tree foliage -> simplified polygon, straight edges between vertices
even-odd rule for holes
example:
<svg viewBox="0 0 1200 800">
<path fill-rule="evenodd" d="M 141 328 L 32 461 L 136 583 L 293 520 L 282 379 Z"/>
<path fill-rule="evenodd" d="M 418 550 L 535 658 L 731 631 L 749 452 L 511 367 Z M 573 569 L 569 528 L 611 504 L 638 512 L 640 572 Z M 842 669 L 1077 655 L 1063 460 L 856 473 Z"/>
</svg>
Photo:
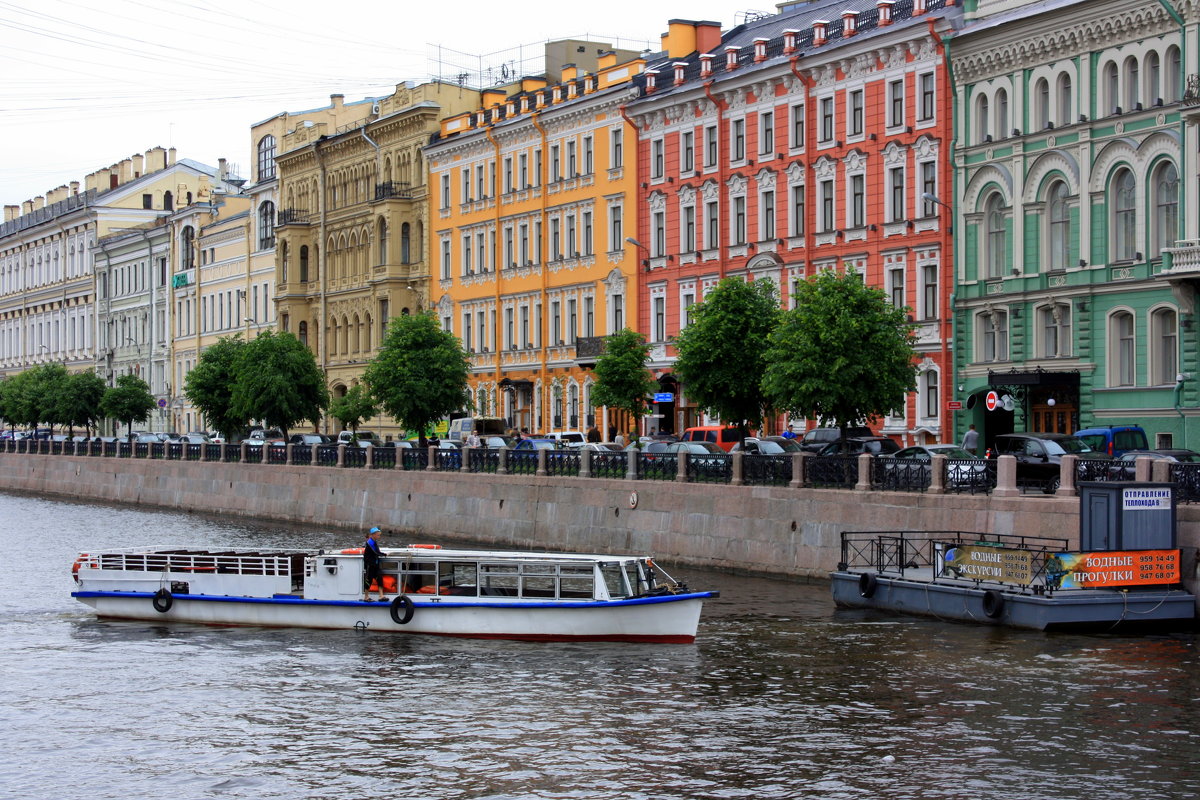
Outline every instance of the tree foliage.
<svg viewBox="0 0 1200 800">
<path fill-rule="evenodd" d="M 774 408 L 843 428 L 886 414 L 889 410 L 903 406 L 906 393 L 915 388 L 914 344 L 915 336 L 905 308 L 894 308 L 882 290 L 865 286 L 858 273 L 825 271 L 796 284 L 796 308 L 782 314 L 782 321 L 771 336 L 762 386 L 767 400 Z"/>
<path fill-rule="evenodd" d="M 61 424 L 66 425 L 73 436 L 75 426 L 90 428 L 98 424 L 101 418 L 101 404 L 106 388 L 103 380 L 93 372 L 87 371 L 69 375 L 63 384 L 56 403 L 58 409 L 57 414 Z"/>
<path fill-rule="evenodd" d="M 235 362 L 235 379 L 231 395 L 230 410 L 236 417 L 246 420 L 260 420 L 270 427 L 278 427 L 285 435 L 298 423 L 308 420 L 318 423 L 329 402 L 324 373 L 317 365 L 312 351 L 291 333 L 265 330 L 239 350 Z"/>
<path fill-rule="evenodd" d="M 14 431 L 17 426 L 35 426 L 39 420 L 37 410 L 31 400 L 30 387 L 30 373 L 26 371 L 8 377 L 0 382 L 0 415 Z"/>
<path fill-rule="evenodd" d="M 187 376 L 184 393 L 188 399 L 201 413 L 209 426 L 222 434 L 227 441 L 234 441 L 251 417 L 236 415 L 233 410 L 233 391 L 238 379 L 238 358 L 247 343 L 238 336 L 221 339 L 202 353 L 195 366 Z"/>
<path fill-rule="evenodd" d="M 399 316 L 392 319 L 378 355 L 367 366 L 362 381 L 381 407 L 408 431 L 417 431 L 423 438 L 425 430 L 451 413 L 470 406 L 470 397 L 467 387 L 469 362 L 458 338 L 442 329 L 430 312 Z"/>
<path fill-rule="evenodd" d="M 607 338 L 603 354 L 598 359 L 594 369 L 596 381 L 591 394 L 593 404 L 624 410 L 633 418 L 636 426 L 637 420 L 647 412 L 649 395 L 655 391 L 658 386 L 645 366 L 649 355 L 649 348 L 643 335 L 627 328 Z"/>
<path fill-rule="evenodd" d="M 107 388 L 101 400 L 101 409 L 105 417 L 114 419 L 127 425 L 127 433 L 131 433 L 132 422 L 146 422 L 157 405 L 147 383 L 139 377 L 131 374 L 126 374 L 116 378 L 116 386 Z"/>
<path fill-rule="evenodd" d="M 692 320 L 681 331 L 674 342 L 678 353 L 674 369 L 686 386 L 688 399 L 707 412 L 729 423 L 757 428 L 768 411 L 761 386 L 770 334 L 778 322 L 780 311 L 775 285 L 769 280 L 747 281 L 739 277 L 724 278 L 700 303 L 692 306 Z"/>
<path fill-rule="evenodd" d="M 68 424 L 64 418 L 61 400 L 69 380 L 69 375 L 64 366 L 58 363 L 47 363 L 27 370 L 29 401 L 32 407 L 31 412 L 37 416 L 30 424 L 35 425 L 40 422 L 47 424 L 51 427 Z"/>
<path fill-rule="evenodd" d="M 348 390 L 344 396 L 334 399 L 329 407 L 328 415 L 336 419 L 345 428 L 356 431 L 359 425 L 372 419 L 378 412 L 376 401 L 362 384 L 356 384 Z"/>
</svg>

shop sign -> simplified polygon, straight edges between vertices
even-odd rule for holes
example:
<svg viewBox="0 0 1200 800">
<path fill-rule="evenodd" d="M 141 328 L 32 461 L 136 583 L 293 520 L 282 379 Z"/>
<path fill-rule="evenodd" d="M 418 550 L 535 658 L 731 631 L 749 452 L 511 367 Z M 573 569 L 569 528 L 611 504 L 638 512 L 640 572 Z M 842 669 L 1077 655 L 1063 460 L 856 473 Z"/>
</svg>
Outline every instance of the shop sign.
<svg viewBox="0 0 1200 800">
<path fill-rule="evenodd" d="M 1059 553 L 1048 559 L 1046 565 L 1046 582 L 1049 587 L 1062 589 L 1079 588 L 1108 588 L 1139 585 L 1173 584 L 1180 582 L 1179 550 L 1138 550 L 1128 551 L 1077 553 Z"/>
</svg>

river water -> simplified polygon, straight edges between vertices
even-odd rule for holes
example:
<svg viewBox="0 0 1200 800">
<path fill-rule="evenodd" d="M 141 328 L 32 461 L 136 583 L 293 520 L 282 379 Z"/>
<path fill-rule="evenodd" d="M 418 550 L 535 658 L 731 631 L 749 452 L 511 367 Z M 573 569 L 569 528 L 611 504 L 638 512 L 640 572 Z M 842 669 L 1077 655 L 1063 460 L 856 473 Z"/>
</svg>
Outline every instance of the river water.
<svg viewBox="0 0 1200 800">
<path fill-rule="evenodd" d="M 0 542 L 11 563 L 0 588 L 0 798 L 427 798 L 431 800 L 525 798 L 812 798 L 852 800 L 911 798 L 1153 800 L 1200 797 L 1200 662 L 1195 635 L 1119 636 L 1044 635 L 834 610 L 826 587 L 671 568 L 668 553 L 658 561 L 694 588 L 719 588 L 722 598 L 706 605 L 696 645 L 536 644 L 342 632 L 225 628 L 98 620 L 71 596 L 70 563 L 79 551 L 144 545 L 344 547 L 359 544 L 356 535 L 0 494 Z"/>
</svg>

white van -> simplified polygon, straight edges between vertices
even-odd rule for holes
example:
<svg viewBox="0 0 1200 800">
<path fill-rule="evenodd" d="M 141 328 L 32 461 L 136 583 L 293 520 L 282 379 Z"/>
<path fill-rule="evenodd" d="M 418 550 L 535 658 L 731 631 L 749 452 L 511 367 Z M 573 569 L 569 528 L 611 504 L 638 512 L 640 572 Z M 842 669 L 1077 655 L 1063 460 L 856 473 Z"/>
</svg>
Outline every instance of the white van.
<svg viewBox="0 0 1200 800">
<path fill-rule="evenodd" d="M 465 441 L 473 431 L 481 437 L 492 435 L 502 435 L 506 433 L 507 427 L 505 420 L 500 418 L 482 417 L 463 417 L 450 421 L 447 437 L 450 441 Z"/>
<path fill-rule="evenodd" d="M 576 431 L 562 431 L 560 432 L 552 432 L 545 435 L 545 438 L 556 440 L 558 442 L 561 449 L 569 449 L 582 447 L 586 440 L 585 436 L 582 432 Z"/>
</svg>

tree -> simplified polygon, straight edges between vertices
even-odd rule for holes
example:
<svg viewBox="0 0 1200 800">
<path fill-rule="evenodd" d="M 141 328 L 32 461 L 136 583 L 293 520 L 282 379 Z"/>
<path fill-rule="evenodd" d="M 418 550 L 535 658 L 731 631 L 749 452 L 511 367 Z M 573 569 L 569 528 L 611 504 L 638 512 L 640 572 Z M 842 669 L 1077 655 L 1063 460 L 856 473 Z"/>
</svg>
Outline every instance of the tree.
<svg viewBox="0 0 1200 800">
<path fill-rule="evenodd" d="M 268 427 L 278 427 L 286 437 L 289 429 L 306 419 L 318 423 L 329 402 L 324 373 L 317 365 L 312 351 L 291 333 L 265 330 L 242 348 L 236 358 L 236 376 L 231 397 L 231 412 L 242 419 L 263 421 Z"/>
<path fill-rule="evenodd" d="M 593 404 L 607 406 L 626 411 L 634 420 L 635 428 L 638 420 L 647 412 L 647 397 L 657 389 L 657 384 L 651 376 L 645 365 L 649 355 L 649 348 L 643 335 L 627 328 L 606 338 L 604 352 L 597 361 L 594 370 L 596 380 L 591 395 Z"/>
<path fill-rule="evenodd" d="M 62 388 L 62 392 L 58 399 L 58 408 L 57 415 L 63 424 L 67 425 L 72 436 L 75 426 L 88 427 L 94 426 L 102 416 L 100 409 L 102 399 L 106 389 L 103 380 L 93 372 L 87 371 L 69 375 Z"/>
<path fill-rule="evenodd" d="M 26 383 L 25 390 L 28 406 L 27 412 L 32 418 L 28 424 L 35 426 L 39 423 L 45 423 L 52 427 L 66 423 L 60 412 L 61 399 L 65 391 L 69 376 L 65 368 L 59 363 L 43 364 L 26 371 L 25 376 Z"/>
<path fill-rule="evenodd" d="M 771 335 L 762 387 L 767 399 L 776 408 L 800 417 L 816 418 L 841 428 L 877 417 L 903 405 L 906 393 L 915 388 L 914 344 L 916 339 L 905 309 L 892 306 L 883 290 L 866 286 L 855 271 L 838 274 L 829 269 L 796 284 L 796 308 L 783 314 L 781 323 Z"/>
<path fill-rule="evenodd" d="M 761 386 L 770 334 L 777 324 L 780 312 L 775 286 L 770 280 L 747 281 L 738 277 L 725 278 L 699 303 L 692 307 L 692 320 L 680 332 L 675 341 L 677 353 L 674 370 L 686 387 L 688 398 L 706 411 L 729 423 L 735 423 L 745 436 L 748 427 L 759 428 L 767 409 Z"/>
<path fill-rule="evenodd" d="M 201 412 L 207 423 L 228 441 L 234 440 L 251 418 L 234 414 L 232 398 L 234 387 L 238 380 L 237 364 L 239 355 L 247 344 L 238 336 L 221 339 L 202 353 L 195 366 L 187 376 L 184 393 L 190 402 Z"/>
<path fill-rule="evenodd" d="M 151 394 L 148 384 L 138 376 L 127 374 L 116 378 L 116 386 L 107 388 L 102 397 L 100 407 L 105 416 L 127 424 L 127 433 L 131 435 L 132 422 L 146 422 L 156 407 L 155 399 Z"/>
<path fill-rule="evenodd" d="M 329 415 L 340 422 L 343 428 L 347 428 L 356 432 L 359 425 L 371 419 L 379 412 L 375 400 L 362 384 L 354 384 L 343 397 L 334 399 L 329 407 Z"/>
<path fill-rule="evenodd" d="M 382 408 L 407 430 L 417 431 L 423 447 L 426 429 L 451 413 L 470 406 L 470 397 L 467 387 L 469 362 L 458 338 L 442 329 L 433 315 L 428 312 L 395 317 L 391 321 L 379 353 L 368 365 L 363 376 L 363 382 Z"/>
</svg>

